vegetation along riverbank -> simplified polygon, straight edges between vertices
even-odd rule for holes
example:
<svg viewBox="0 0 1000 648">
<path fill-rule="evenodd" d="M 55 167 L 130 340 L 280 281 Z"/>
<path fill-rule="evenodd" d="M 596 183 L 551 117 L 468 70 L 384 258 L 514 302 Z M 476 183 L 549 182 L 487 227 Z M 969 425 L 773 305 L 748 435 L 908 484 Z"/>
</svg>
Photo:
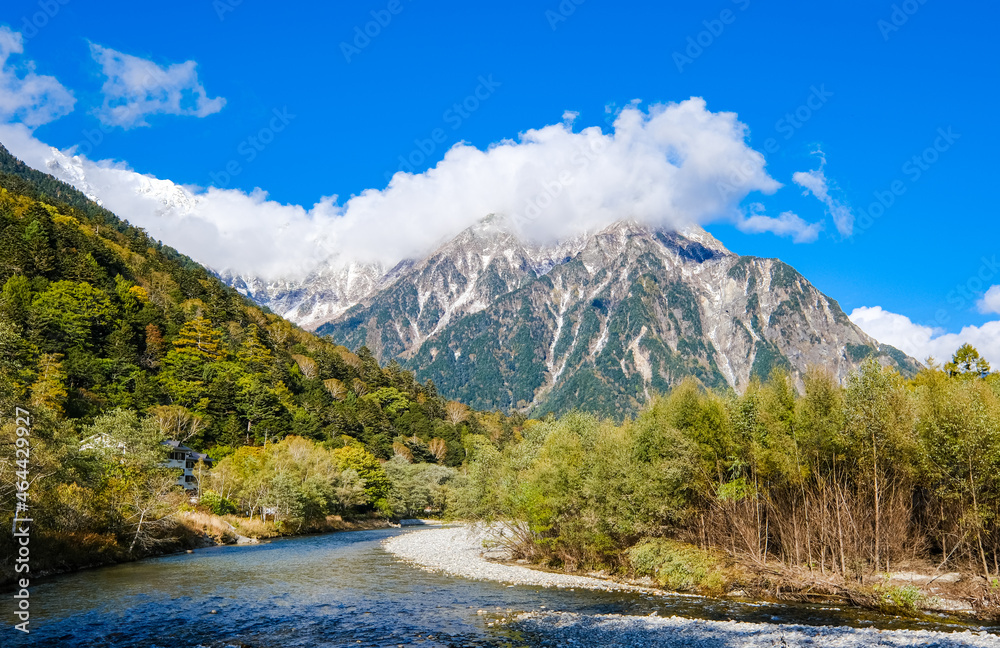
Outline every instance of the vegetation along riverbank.
<svg viewBox="0 0 1000 648">
<path fill-rule="evenodd" d="M 485 521 L 512 521 L 508 543 L 515 557 L 552 568 L 643 577 L 671 589 L 719 594 L 740 592 L 806 600 L 832 600 L 909 613 L 925 608 L 961 609 L 995 617 L 1000 596 L 1000 404 L 997 381 L 972 348 L 963 348 L 946 367 L 933 365 L 908 380 L 870 360 L 842 386 L 822 371 L 811 372 L 798 394 L 789 378 L 777 371 L 768 382 L 752 384 L 743 395 L 709 393 L 690 381 L 654 400 L 636 419 L 620 424 L 581 414 L 527 424 L 521 438 L 501 449 L 487 443 L 478 446 L 469 465 L 468 486 L 459 502 L 464 516 Z"/>
</svg>

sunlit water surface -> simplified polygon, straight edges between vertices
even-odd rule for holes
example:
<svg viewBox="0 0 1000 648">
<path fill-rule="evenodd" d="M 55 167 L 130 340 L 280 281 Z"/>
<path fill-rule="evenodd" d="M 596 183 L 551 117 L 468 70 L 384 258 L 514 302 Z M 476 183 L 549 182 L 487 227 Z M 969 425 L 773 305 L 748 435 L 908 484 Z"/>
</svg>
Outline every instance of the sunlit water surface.
<svg viewBox="0 0 1000 648">
<path fill-rule="evenodd" d="M 961 629 L 956 624 L 920 623 L 819 606 L 758 605 L 699 598 L 549 589 L 474 581 L 427 572 L 397 560 L 380 547 L 385 538 L 408 531 L 391 529 L 295 538 L 259 545 L 218 547 L 56 577 L 31 587 L 31 635 L 13 630 L 12 592 L 2 594 L 3 627 L 0 631 L 0 646 L 132 647 L 245 646 L 256 648 L 308 646 L 502 646 L 510 640 L 503 631 L 489 625 L 498 611 L 557 610 L 593 614 L 601 613 L 681 615 L 694 618 L 892 628 Z"/>
</svg>

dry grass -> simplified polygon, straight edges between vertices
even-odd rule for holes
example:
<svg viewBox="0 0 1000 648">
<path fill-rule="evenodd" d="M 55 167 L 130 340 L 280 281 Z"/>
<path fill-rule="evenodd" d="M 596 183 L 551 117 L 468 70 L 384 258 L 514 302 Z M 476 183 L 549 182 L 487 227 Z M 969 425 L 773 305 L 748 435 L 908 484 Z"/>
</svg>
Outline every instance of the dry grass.
<svg viewBox="0 0 1000 648">
<path fill-rule="evenodd" d="M 197 510 L 193 511 L 185 511 L 177 514 L 176 518 L 178 522 L 192 532 L 206 536 L 217 544 L 230 544 L 236 542 L 236 535 L 228 523 L 222 518 L 213 514 Z"/>
</svg>

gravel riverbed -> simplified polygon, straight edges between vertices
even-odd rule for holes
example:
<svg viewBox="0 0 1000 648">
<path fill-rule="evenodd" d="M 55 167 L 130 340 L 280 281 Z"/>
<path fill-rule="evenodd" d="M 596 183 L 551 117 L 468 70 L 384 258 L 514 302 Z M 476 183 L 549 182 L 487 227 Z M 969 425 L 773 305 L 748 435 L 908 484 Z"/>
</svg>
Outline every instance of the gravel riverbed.
<svg viewBox="0 0 1000 648">
<path fill-rule="evenodd" d="M 678 617 L 610 615 L 589 615 L 561 612 L 536 611 L 519 614 L 509 621 L 508 627 L 519 632 L 535 646 L 592 646 L 634 648 L 651 646 L 705 648 L 821 647 L 840 648 L 884 647 L 889 648 L 916 646 L 932 648 L 957 647 L 1000 648 L 1000 637 L 983 632 L 966 631 L 950 633 L 919 630 L 881 630 L 870 628 L 792 625 L 701 620 Z M 390 538 L 384 544 L 387 551 L 406 561 L 426 569 L 477 580 L 489 580 L 515 585 L 624 591 L 659 592 L 652 589 L 589 577 L 545 572 L 515 565 L 498 564 L 484 558 L 483 542 L 491 536 L 489 529 L 470 527 L 452 527 L 424 530 Z"/>
<path fill-rule="evenodd" d="M 655 592 L 656 590 L 589 577 L 547 572 L 514 565 L 499 564 L 483 558 L 484 552 L 496 558 L 503 558 L 505 553 L 501 550 L 490 552 L 484 550 L 483 541 L 496 539 L 491 530 L 481 527 L 464 526 L 434 529 L 389 538 L 384 544 L 385 549 L 400 558 L 424 568 L 476 580 L 487 580 L 509 584 L 567 588 L 580 588 L 613 591 L 632 591 Z"/>
</svg>

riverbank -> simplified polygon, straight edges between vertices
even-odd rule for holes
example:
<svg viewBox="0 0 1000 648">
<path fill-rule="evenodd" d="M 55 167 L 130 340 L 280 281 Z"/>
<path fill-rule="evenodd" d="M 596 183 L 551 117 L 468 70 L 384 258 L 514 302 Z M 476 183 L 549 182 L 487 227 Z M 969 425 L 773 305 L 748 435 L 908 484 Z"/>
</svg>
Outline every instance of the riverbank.
<svg viewBox="0 0 1000 648">
<path fill-rule="evenodd" d="M 434 548 L 409 546 L 410 540 L 396 540 L 400 555 L 456 575 L 473 578 L 485 573 L 487 579 L 517 584 L 534 583 L 540 573 L 548 575 L 544 585 L 659 592 L 666 591 L 742 600 L 846 606 L 887 614 L 920 618 L 928 614 L 995 623 L 1000 615 L 997 603 L 997 587 L 974 575 L 935 572 L 932 565 L 910 565 L 911 571 L 871 575 L 859 580 L 846 580 L 838 576 L 772 562 L 763 565 L 735 559 L 718 552 L 705 552 L 695 547 L 671 543 L 669 571 L 657 572 L 653 559 L 653 571 L 635 566 L 632 573 L 611 575 L 604 571 L 590 572 L 584 577 L 513 559 L 504 540 L 483 527 L 476 526 L 449 536 L 440 536 L 437 542 L 447 544 L 450 550 L 439 556 Z M 483 543 L 493 548 L 484 552 Z M 485 565 L 479 554 L 485 555 Z"/>
<path fill-rule="evenodd" d="M 636 617 L 620 615 L 585 615 L 550 612 L 530 612 L 503 619 L 503 623 L 513 631 L 553 645 L 568 645 L 571 641 L 584 645 L 623 646 L 672 645 L 705 646 L 798 646 L 819 645 L 849 648 L 874 645 L 895 646 L 968 646 L 1000 648 L 1000 636 L 970 631 L 952 633 L 900 630 L 884 631 L 868 628 L 788 625 L 710 621 L 672 617 Z M 383 544 L 385 549 L 399 558 L 424 569 L 477 580 L 487 580 L 513 585 L 589 589 L 666 595 L 666 591 L 642 585 L 586 576 L 541 571 L 521 565 L 498 562 L 507 558 L 504 551 L 484 549 L 484 542 L 495 545 L 495 538 L 486 528 L 465 526 L 422 531 L 389 538 Z"/>
<path fill-rule="evenodd" d="M 164 526 L 159 537 L 147 548 L 133 552 L 120 545 L 115 537 L 109 534 L 86 533 L 82 534 L 69 533 L 40 538 L 32 555 L 31 571 L 33 579 L 41 579 L 57 575 L 130 562 L 214 546 L 238 544 L 254 544 L 263 540 L 319 534 L 387 528 L 394 525 L 387 519 L 375 516 L 344 519 L 340 516 L 329 516 L 324 520 L 301 526 L 261 521 L 232 515 L 220 516 L 198 510 L 179 511 L 169 518 L 170 524 Z M 0 565 L 0 591 L 14 590 L 18 575 L 14 573 L 12 564 Z"/>
<path fill-rule="evenodd" d="M 608 591 L 633 591 L 651 593 L 660 591 L 652 588 L 586 576 L 544 571 L 497 561 L 503 561 L 509 558 L 507 552 L 499 548 L 492 551 L 484 549 L 483 543 L 494 541 L 494 535 L 484 527 L 458 526 L 401 535 L 387 539 L 384 543 L 386 550 L 404 560 L 425 569 L 476 580 L 486 580 L 515 585 L 528 585 L 563 588 L 578 588 Z"/>
</svg>

